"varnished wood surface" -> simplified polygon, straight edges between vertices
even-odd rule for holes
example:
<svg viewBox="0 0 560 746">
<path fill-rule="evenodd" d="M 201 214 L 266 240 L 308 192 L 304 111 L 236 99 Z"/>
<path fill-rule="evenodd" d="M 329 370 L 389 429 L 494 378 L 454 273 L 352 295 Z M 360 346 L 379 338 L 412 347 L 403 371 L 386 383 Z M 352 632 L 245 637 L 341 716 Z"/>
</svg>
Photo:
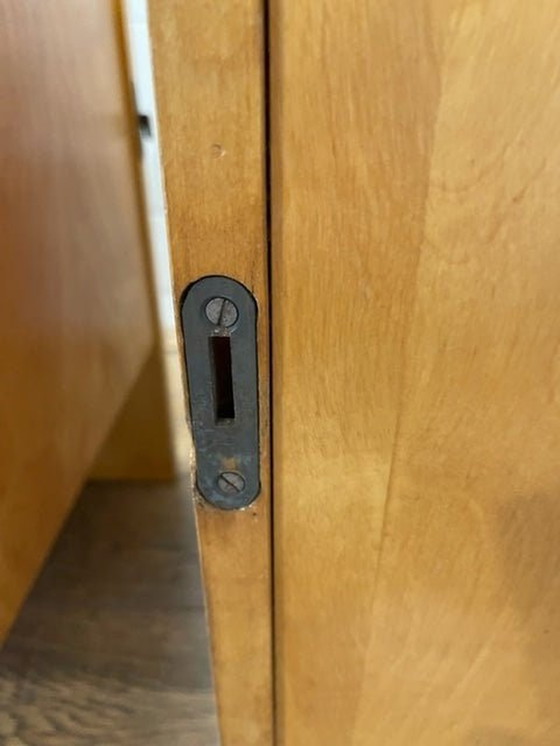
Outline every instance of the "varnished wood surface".
<svg viewBox="0 0 560 746">
<path fill-rule="evenodd" d="M 102 449 L 98 454 L 89 478 L 102 480 L 129 479 L 171 479 L 176 475 L 177 467 L 172 440 L 171 416 L 169 411 L 166 375 L 163 360 L 164 354 L 158 338 L 111 429 Z"/>
<path fill-rule="evenodd" d="M 262 491 L 259 498 L 248 510 L 237 512 L 218 511 L 199 500 L 197 508 L 198 529 L 211 630 L 214 672 L 223 746 L 271 746 L 272 740 L 271 607 L 269 453 L 267 250 L 265 236 L 264 135 L 264 25 L 261 0 L 228 0 L 210 4 L 186 3 L 181 0 L 151 0 L 150 10 L 156 89 L 175 291 L 177 301 L 188 284 L 204 275 L 227 274 L 244 283 L 254 294 L 259 305 L 258 332 L 261 473 Z"/>
<path fill-rule="evenodd" d="M 560 593 L 560 458 L 560 377 L 560 219 L 557 207 L 560 189 L 560 3 L 496 3 L 350 3 L 273 1 L 271 9 L 272 111 L 272 266 L 274 325 L 274 461 L 279 745 L 286 746 L 537 746 L 560 743 Z"/>
<path fill-rule="evenodd" d="M 405 2 L 347 3 L 309 2 L 294 4 L 275 2 L 271 6 L 272 252 L 274 398 L 277 678 L 279 744 L 293 746 L 349 744 L 363 673 L 363 655 L 371 632 L 374 583 L 397 425 L 404 340 L 422 234 L 431 143 L 431 117 L 438 96 L 432 53 L 422 31 L 425 19 Z"/>
<path fill-rule="evenodd" d="M 137 189 L 128 94 L 123 78 L 119 9 L 115 2 L 78 3 L 74 0 L 5 0 L 0 3 L 0 86 L 2 90 L 0 157 L 3 174 L 0 201 L 2 231 L 0 258 L 0 423 L 0 638 L 6 632 L 119 410 L 153 346 L 153 320 L 149 303 L 143 242 L 144 238 Z"/>
<path fill-rule="evenodd" d="M 188 481 L 175 484 L 125 482 L 89 485 L 84 491 L 0 655 L 0 744 L 17 746 L 219 746 L 211 682 L 207 634 L 197 556 L 196 537 Z"/>
</svg>

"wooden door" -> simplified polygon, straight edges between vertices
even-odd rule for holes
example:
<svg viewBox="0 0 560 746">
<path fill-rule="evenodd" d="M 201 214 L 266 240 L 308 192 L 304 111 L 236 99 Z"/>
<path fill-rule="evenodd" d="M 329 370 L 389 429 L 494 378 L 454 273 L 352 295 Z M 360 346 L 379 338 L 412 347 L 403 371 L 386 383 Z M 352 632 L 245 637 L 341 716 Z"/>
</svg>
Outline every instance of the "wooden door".
<svg viewBox="0 0 560 746">
<path fill-rule="evenodd" d="M 257 339 L 258 348 L 261 493 L 248 509 L 237 511 L 215 509 L 196 492 L 196 513 L 211 640 L 215 686 L 222 746 L 273 746 L 271 521 L 269 477 L 269 399 L 268 313 L 265 166 L 264 16 L 261 0 L 228 0 L 216 3 L 194 3 L 181 0 L 150 0 L 150 16 L 162 157 L 168 212 L 168 223 L 177 307 L 188 285 L 207 275 L 227 275 L 244 284 L 254 295 L 258 308 Z"/>
<path fill-rule="evenodd" d="M 0 206 L 0 639 L 5 635 L 85 479 L 93 473 L 106 477 L 171 476 L 170 442 L 138 174 L 139 153 L 126 73 L 119 5 L 111 0 L 0 0 L 0 156 L 2 179 Z"/>
<path fill-rule="evenodd" d="M 338 2 L 331 0 L 272 0 L 266 9 L 256 1 L 229 0 L 211 5 L 151 0 L 163 149 L 177 295 L 202 274 L 230 274 L 248 284 L 266 309 L 265 167 L 269 182 L 271 294 L 274 570 L 270 589 L 268 491 L 249 511 L 225 514 L 198 502 L 199 528 L 209 606 L 223 744 L 270 744 L 273 695 L 276 746 L 548 746 L 560 742 L 560 549 L 560 248 L 560 3 L 486 0 Z M 275 693 L 270 685 L 269 611 L 273 607 Z M 260 314 L 260 356 L 266 362 L 266 317 Z M 260 404 L 267 411 L 265 379 Z"/>
<path fill-rule="evenodd" d="M 560 743 L 560 211 L 560 3 L 486 0 L 442 2 L 275 0 L 271 3 L 272 289 L 275 587 L 278 744 L 285 746 L 542 746 Z"/>
</svg>

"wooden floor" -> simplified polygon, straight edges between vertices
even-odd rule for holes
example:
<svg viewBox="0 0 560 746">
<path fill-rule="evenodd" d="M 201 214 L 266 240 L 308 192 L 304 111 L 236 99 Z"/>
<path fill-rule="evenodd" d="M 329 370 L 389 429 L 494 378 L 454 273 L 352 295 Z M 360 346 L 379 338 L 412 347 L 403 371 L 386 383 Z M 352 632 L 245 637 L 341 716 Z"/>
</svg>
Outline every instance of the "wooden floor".
<svg viewBox="0 0 560 746">
<path fill-rule="evenodd" d="M 217 746 L 218 742 L 210 673 L 207 638 L 193 518 L 187 481 L 172 484 L 136 483 L 96 483 L 86 487 L 0 656 L 0 745 L 10 746 Z"/>
</svg>

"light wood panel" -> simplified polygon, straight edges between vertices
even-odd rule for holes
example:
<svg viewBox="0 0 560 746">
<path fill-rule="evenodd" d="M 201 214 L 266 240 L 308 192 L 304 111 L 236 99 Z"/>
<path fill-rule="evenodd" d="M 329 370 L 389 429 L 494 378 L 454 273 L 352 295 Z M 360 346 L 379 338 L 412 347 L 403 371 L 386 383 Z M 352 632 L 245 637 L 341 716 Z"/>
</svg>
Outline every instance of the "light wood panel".
<svg viewBox="0 0 560 746">
<path fill-rule="evenodd" d="M 374 614 L 357 719 L 355 743 L 480 744 L 557 744 L 560 740 L 560 721 L 557 704 L 560 693 L 560 398 L 560 245 L 560 146 L 556 136 L 560 123 L 560 2 L 549 2 L 533 8 L 517 0 L 505 8 L 498 3 L 459 7 L 450 24 L 446 53 L 442 63 L 442 88 L 430 175 L 430 185 L 413 317 L 407 339 L 404 387 Z"/>
<path fill-rule="evenodd" d="M 357 688 L 363 677 L 364 653 L 370 635 L 375 573 L 397 423 L 404 337 L 422 235 L 438 81 L 435 52 L 426 33 L 427 21 L 422 8 L 389 1 L 372 3 L 273 3 L 271 37 L 272 81 L 272 262 L 274 329 L 274 403 L 276 582 L 279 744 L 347 744 L 357 705 Z"/>
<path fill-rule="evenodd" d="M 156 338 L 155 343 L 109 433 L 95 461 L 90 473 L 90 479 L 97 480 L 148 479 L 161 480 L 172 479 L 178 472 L 173 453 L 168 396 L 166 389 L 165 371 L 160 340 Z"/>
<path fill-rule="evenodd" d="M 560 738 L 557 702 L 560 691 L 560 554 L 559 372 L 560 368 L 560 218 L 557 208 L 560 189 L 560 3 L 554 0 L 536 6 L 515 2 L 346 3 L 275 0 L 272 5 L 272 267 L 274 320 L 274 461 L 279 744 L 344 746 L 557 744 Z"/>
<path fill-rule="evenodd" d="M 2 353 L 0 376 L 0 637 L 7 630 L 98 451 L 153 345 L 153 324 L 148 297 L 141 214 L 137 191 L 128 92 L 123 82 L 120 16 L 116 2 L 81 3 L 74 0 L 46 0 L 42 2 L 3 0 L 0 4 L 0 85 L 3 93 L 0 132 L 2 250 L 0 254 L 0 337 Z"/>
<path fill-rule="evenodd" d="M 267 248 L 265 238 L 263 28 L 262 6 L 259 0 L 223 0 L 212 4 L 151 0 L 150 12 L 160 130 L 176 299 L 189 283 L 204 275 L 227 274 L 241 281 L 254 293 L 259 306 L 258 335 L 262 494 L 248 510 L 226 513 L 209 507 L 201 498 L 197 502 L 198 529 L 211 633 L 214 672 L 222 742 L 223 746 L 267 746 L 272 743 L 271 615 L 268 372 Z"/>
</svg>

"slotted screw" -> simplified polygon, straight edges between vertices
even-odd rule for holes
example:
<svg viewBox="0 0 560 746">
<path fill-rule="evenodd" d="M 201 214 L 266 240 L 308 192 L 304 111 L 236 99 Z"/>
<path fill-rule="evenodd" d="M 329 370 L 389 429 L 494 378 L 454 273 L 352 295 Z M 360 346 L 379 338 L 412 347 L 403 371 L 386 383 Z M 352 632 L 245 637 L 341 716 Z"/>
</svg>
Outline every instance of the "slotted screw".
<svg viewBox="0 0 560 746">
<path fill-rule="evenodd" d="M 234 325 L 238 318 L 238 310 L 234 303 L 228 299 L 221 297 L 214 297 L 206 303 L 205 311 L 206 317 L 212 324 L 226 328 Z"/>
<path fill-rule="evenodd" d="M 242 492 L 245 487 L 245 480 L 242 475 L 236 472 L 224 472 L 219 475 L 217 483 L 220 491 L 225 495 L 236 495 Z"/>
</svg>

